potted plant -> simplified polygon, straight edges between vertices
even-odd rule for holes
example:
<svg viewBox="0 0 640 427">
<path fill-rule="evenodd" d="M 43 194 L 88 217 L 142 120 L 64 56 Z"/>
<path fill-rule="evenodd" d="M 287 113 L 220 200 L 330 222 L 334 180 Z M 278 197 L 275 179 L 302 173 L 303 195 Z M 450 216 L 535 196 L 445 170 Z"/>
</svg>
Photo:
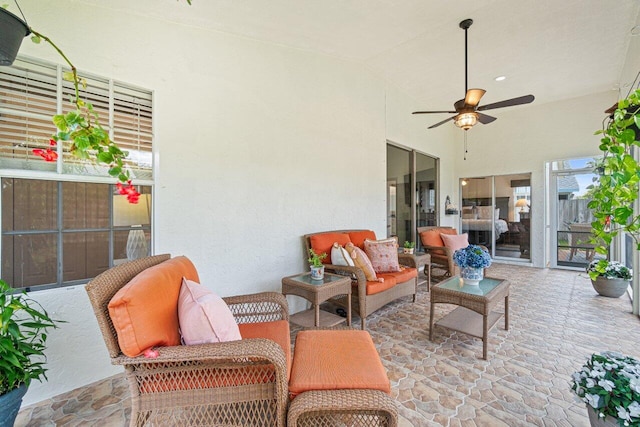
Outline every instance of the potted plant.
<svg viewBox="0 0 640 427">
<path fill-rule="evenodd" d="M 321 262 L 327 257 L 327 253 L 316 254 L 313 249 L 309 249 L 309 256 L 308 261 L 310 265 L 311 273 L 311 280 L 323 280 L 324 276 L 324 264 Z"/>
<path fill-rule="evenodd" d="M 35 301 L 27 297 L 25 292 L 17 293 L 4 281 L 0 280 L 0 427 L 9 427 L 13 425 L 21 404 L 22 399 L 32 379 L 42 380 L 46 378 L 45 357 L 44 353 L 48 329 L 57 327 L 56 322 L 50 318 L 46 310 Z"/>
<path fill-rule="evenodd" d="M 0 47 L 0 65 L 4 66 L 11 65 L 14 61 L 23 40 L 30 32 L 29 28 L 24 21 L 4 8 L 5 7 L 0 7 L 0 40 L 2 40 L 2 44 Z"/>
<path fill-rule="evenodd" d="M 480 246 L 476 245 L 469 245 L 466 247 L 455 251 L 453 255 L 453 259 L 456 264 L 461 267 L 461 275 L 466 285 L 478 286 L 484 275 L 484 269 L 490 266 L 492 261 L 488 252 Z"/>
<path fill-rule="evenodd" d="M 640 212 L 634 212 L 633 204 L 638 199 L 640 166 L 633 156 L 632 147 L 637 147 L 640 140 L 640 89 L 636 89 L 626 98 L 619 102 L 607 125 L 596 133 L 602 135 L 599 148 L 603 153 L 603 158 L 596 165 L 599 174 L 594 183 L 588 187 L 591 197 L 588 207 L 592 210 L 595 219 L 592 223 L 592 235 L 591 242 L 595 244 L 595 252 L 609 257 L 609 249 L 613 238 L 622 232 L 632 237 L 635 243 L 636 249 L 640 250 Z M 608 261 L 604 261 L 599 268 L 603 271 Z"/>
<path fill-rule="evenodd" d="M 572 377 L 571 390 L 586 403 L 590 421 L 592 426 L 621 426 L 640 427 L 640 361 L 632 357 L 626 356 L 616 352 L 604 352 L 600 354 L 592 354 L 580 371 L 575 372 Z"/>
<path fill-rule="evenodd" d="M 632 270 L 619 262 L 615 261 L 599 260 L 594 260 L 588 266 L 586 270 L 590 277 L 594 289 L 602 296 L 617 298 L 624 294 L 629 285 L 629 281 L 633 278 Z"/>
<path fill-rule="evenodd" d="M 415 243 L 416 242 L 410 241 L 405 241 L 403 247 L 403 253 L 408 254 L 412 254 L 414 253 Z"/>
</svg>

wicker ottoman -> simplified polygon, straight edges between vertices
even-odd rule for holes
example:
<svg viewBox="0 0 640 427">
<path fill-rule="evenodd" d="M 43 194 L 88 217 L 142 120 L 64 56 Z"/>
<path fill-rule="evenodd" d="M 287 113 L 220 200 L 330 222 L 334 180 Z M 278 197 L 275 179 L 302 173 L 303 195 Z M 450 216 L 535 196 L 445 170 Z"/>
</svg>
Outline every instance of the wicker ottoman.
<svg viewBox="0 0 640 427">
<path fill-rule="evenodd" d="M 372 340 L 368 332 L 359 330 L 307 330 L 298 333 L 296 341 L 289 385 L 289 389 L 292 400 L 288 413 L 288 427 L 347 425 L 368 427 L 397 426 L 397 409 L 389 395 L 390 384 Z"/>
</svg>

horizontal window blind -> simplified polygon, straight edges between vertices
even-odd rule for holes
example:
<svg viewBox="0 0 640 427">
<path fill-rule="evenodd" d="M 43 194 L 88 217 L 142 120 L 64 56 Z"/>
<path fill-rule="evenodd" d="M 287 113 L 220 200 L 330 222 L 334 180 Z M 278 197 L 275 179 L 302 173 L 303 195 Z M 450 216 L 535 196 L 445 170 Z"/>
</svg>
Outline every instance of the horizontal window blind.
<svg viewBox="0 0 640 427">
<path fill-rule="evenodd" d="M 51 120 L 53 115 L 75 109 L 72 101 L 75 91 L 73 84 L 58 77 L 58 65 L 19 57 L 11 67 L 0 67 L 0 167 L 8 169 L 24 169 L 56 172 L 56 163 L 48 163 L 31 152 L 35 148 L 49 148 L 49 140 L 56 130 Z M 87 86 L 78 88 L 81 98 L 90 103 L 99 115 L 101 126 L 109 132 L 113 141 L 130 153 L 125 163 L 134 178 L 152 180 L 153 114 L 152 91 L 137 88 L 112 80 L 95 76 L 86 76 L 79 72 L 80 76 L 86 80 Z M 108 176 L 108 166 L 97 166 L 86 160 L 79 159 L 68 152 L 69 144 L 64 144 L 62 156 L 57 160 L 62 163 L 61 172 L 70 174 Z M 60 104 L 62 111 L 57 110 Z"/>
</svg>

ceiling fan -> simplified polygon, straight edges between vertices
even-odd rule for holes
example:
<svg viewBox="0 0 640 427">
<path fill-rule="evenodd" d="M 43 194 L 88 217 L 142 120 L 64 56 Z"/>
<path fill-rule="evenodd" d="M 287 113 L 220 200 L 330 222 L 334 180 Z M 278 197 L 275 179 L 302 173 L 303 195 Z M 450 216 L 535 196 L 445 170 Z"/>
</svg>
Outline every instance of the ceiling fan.
<svg viewBox="0 0 640 427">
<path fill-rule="evenodd" d="M 416 111 L 411 114 L 429 114 L 446 113 L 455 115 L 437 123 L 428 128 L 431 129 L 439 126 L 451 120 L 454 120 L 454 124 L 466 131 L 472 127 L 478 122 L 486 124 L 496 121 L 495 117 L 484 114 L 479 111 L 489 110 L 531 103 L 535 99 L 533 95 L 527 95 L 497 102 L 490 104 L 479 106 L 480 100 L 486 91 L 483 89 L 468 89 L 467 39 L 467 31 L 474 21 L 471 19 L 465 19 L 458 24 L 465 32 L 465 98 L 454 103 L 454 107 L 455 111 Z"/>
</svg>

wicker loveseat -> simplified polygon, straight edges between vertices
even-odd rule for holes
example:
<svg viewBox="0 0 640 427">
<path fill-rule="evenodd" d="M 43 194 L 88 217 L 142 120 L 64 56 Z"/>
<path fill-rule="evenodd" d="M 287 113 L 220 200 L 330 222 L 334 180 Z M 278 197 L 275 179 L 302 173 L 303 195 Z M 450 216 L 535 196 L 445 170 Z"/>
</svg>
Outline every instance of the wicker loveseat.
<svg viewBox="0 0 640 427">
<path fill-rule="evenodd" d="M 376 239 L 375 233 L 370 230 L 355 229 L 357 230 L 346 230 L 328 231 L 308 234 L 304 236 L 307 254 L 310 248 L 317 253 L 325 253 L 329 255 L 325 260 L 325 271 L 343 275 L 350 275 L 352 279 L 352 308 L 361 317 L 361 328 L 366 329 L 366 317 L 385 305 L 399 298 L 412 295 L 415 303 L 417 290 L 417 268 L 414 257 L 398 254 L 400 264 L 406 267 L 396 273 L 384 273 L 380 275 L 385 279 L 384 286 L 380 287 L 378 283 L 368 282 L 363 270 L 357 267 L 343 266 L 331 264 L 330 247 L 335 241 L 341 244 L 346 241 L 350 241 L 355 245 L 363 249 L 364 239 Z M 341 306 L 346 307 L 344 300 L 332 300 Z M 383 290 L 376 289 L 378 287 Z"/>
<path fill-rule="evenodd" d="M 114 322 L 111 317 L 108 306 L 118 291 L 144 274 L 151 288 L 163 292 L 162 282 L 181 280 L 182 275 L 198 276 L 193 265 L 184 257 L 171 258 L 167 255 L 159 255 L 133 261 L 111 268 L 91 281 L 86 288 L 113 364 L 124 366 L 132 395 L 131 426 L 148 425 L 218 425 L 285 426 L 288 401 L 288 376 L 290 368 L 290 342 L 287 301 L 281 294 L 269 292 L 258 294 L 224 298 L 240 328 L 242 339 L 214 344 L 155 346 L 159 354 L 155 359 L 143 356 L 129 357 L 123 354 Z M 139 301 L 139 306 L 152 312 L 150 323 L 160 323 L 161 314 L 157 313 L 158 306 L 168 303 L 169 311 L 177 313 L 176 293 L 171 291 Z M 173 265 L 191 266 L 185 274 L 181 269 Z M 276 326 L 279 330 L 277 340 L 271 337 Z M 182 263 L 167 264 L 180 258 Z M 169 335 L 180 332 L 168 330 Z"/>
</svg>

